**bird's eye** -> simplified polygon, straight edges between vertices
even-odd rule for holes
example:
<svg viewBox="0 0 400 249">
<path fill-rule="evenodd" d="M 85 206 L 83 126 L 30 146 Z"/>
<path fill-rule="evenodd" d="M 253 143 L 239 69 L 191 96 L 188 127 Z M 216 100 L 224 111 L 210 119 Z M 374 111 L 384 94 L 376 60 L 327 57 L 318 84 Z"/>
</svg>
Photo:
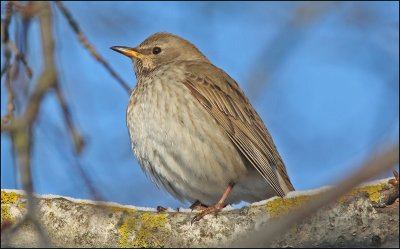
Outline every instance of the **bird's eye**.
<svg viewBox="0 0 400 249">
<path fill-rule="evenodd" d="M 154 47 L 152 51 L 153 54 L 159 54 L 161 52 L 161 48 L 159 47 Z"/>
</svg>

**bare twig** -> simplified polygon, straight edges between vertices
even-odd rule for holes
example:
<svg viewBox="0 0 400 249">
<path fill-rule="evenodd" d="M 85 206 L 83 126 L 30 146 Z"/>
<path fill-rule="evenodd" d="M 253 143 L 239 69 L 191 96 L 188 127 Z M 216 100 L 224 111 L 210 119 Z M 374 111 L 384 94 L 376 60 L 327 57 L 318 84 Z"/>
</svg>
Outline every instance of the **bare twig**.
<svg viewBox="0 0 400 249">
<path fill-rule="evenodd" d="M 32 76 L 32 71 L 26 60 L 25 54 L 19 51 L 17 47 L 14 43 L 10 41 L 8 28 L 11 21 L 11 17 L 14 10 L 13 6 L 18 11 L 22 13 L 26 13 L 28 11 L 25 9 L 33 9 L 28 7 L 32 5 L 32 3 L 25 4 L 27 7 L 17 2 L 12 1 L 8 1 L 6 7 L 6 13 L 5 17 L 2 21 L 2 40 L 3 44 L 6 48 L 5 55 L 8 63 L 6 63 L 1 71 L 1 75 L 5 74 L 6 69 L 10 64 L 11 50 L 14 52 L 16 61 L 21 61 L 25 67 L 26 73 L 30 79 Z"/>
<path fill-rule="evenodd" d="M 40 76 L 32 95 L 31 96 L 24 115 L 18 118 L 13 120 L 12 124 L 6 127 L 2 126 L 2 131 L 9 131 L 14 138 L 13 141 L 13 150 L 15 147 L 21 159 L 20 153 L 26 154 L 30 154 L 30 148 L 23 150 L 22 146 L 14 146 L 18 139 L 15 137 L 21 135 L 20 131 L 28 127 L 28 135 L 22 145 L 27 145 L 31 140 L 32 133 L 31 132 L 32 126 L 36 119 L 40 106 L 43 97 L 49 90 L 54 88 L 67 126 L 74 145 L 74 149 L 77 155 L 81 152 L 85 142 L 73 124 L 69 107 L 61 90 L 57 77 L 53 53 L 54 49 L 54 44 L 53 40 L 51 11 L 48 5 L 34 5 L 30 4 L 29 7 L 19 6 L 19 9 L 24 17 L 30 17 L 34 14 L 39 14 L 40 16 L 39 20 L 41 28 L 42 37 L 43 55 L 45 62 L 44 70 Z M 78 161 L 77 165 L 79 173 L 89 188 L 90 191 L 97 201 L 102 199 L 101 195 L 96 191 L 90 179 L 85 172 Z M 24 180 L 27 184 L 27 192 L 31 192 L 30 168 L 25 174 Z M 21 55 L 15 45 L 11 44 L 10 48 L 15 52 L 16 56 Z M 20 57 L 23 61 L 25 56 Z M 23 165 L 27 164 L 25 160 Z M 31 219 L 28 216 L 26 220 Z"/>
<path fill-rule="evenodd" d="M 17 1 L 8 1 L 11 2 L 12 5 L 19 11 L 25 8 L 25 5 L 24 4 Z"/>
<path fill-rule="evenodd" d="M 11 65 L 10 61 L 11 59 L 11 54 L 10 47 L 6 45 L 10 44 L 9 35 L 9 26 L 11 22 L 11 18 L 13 13 L 13 7 L 19 8 L 19 3 L 10 1 L 6 5 L 6 11 L 5 18 L 1 21 L 2 42 L 5 48 L 5 61 L 3 69 L 1 71 L 1 77 L 5 72 L 6 74 L 5 82 L 6 80 L 7 101 L 7 112 L 4 117 L 1 118 L 1 126 L 7 124 L 13 116 L 15 108 L 14 103 L 14 96 L 11 85 L 11 77 L 10 73 Z M 15 149 L 13 145 L 11 148 L 12 156 L 14 159 L 16 158 L 15 153 Z M 15 171 L 17 168 L 16 164 L 16 160 L 13 160 L 13 167 Z"/>
<path fill-rule="evenodd" d="M 40 10 L 39 17 L 39 22 L 41 30 L 41 37 L 43 49 L 44 65 L 44 69 L 39 78 L 35 88 L 30 98 L 26 109 L 22 116 L 12 119 L 8 128 L 11 134 L 12 142 L 15 149 L 18 155 L 20 170 L 20 176 L 23 188 L 26 193 L 28 204 L 28 212 L 22 221 L 13 229 L 17 229 L 23 224 L 28 221 L 31 221 L 35 226 L 39 233 L 42 245 L 47 246 L 48 244 L 48 240 L 46 235 L 41 227 L 40 223 L 36 216 L 36 201 L 33 195 L 33 187 L 31 169 L 31 164 L 30 160 L 31 156 L 32 128 L 33 124 L 36 120 L 43 97 L 48 90 L 55 86 L 56 82 L 56 77 L 55 64 L 53 59 L 54 45 L 52 34 L 52 16 L 49 4 L 48 2 L 38 2 L 37 5 Z"/>
<path fill-rule="evenodd" d="M 70 111 L 65 99 L 65 98 L 60 88 L 59 84 L 57 84 L 55 88 L 56 94 L 63 113 L 64 119 L 67 125 L 69 132 L 74 144 L 75 152 L 78 154 L 80 154 L 82 150 L 84 145 L 84 141 L 82 137 L 77 130 L 73 124 Z"/>
<path fill-rule="evenodd" d="M 67 20 L 70 26 L 76 34 L 77 35 L 79 40 L 82 44 L 98 62 L 102 64 L 106 69 L 119 83 L 129 94 L 131 89 L 129 86 L 111 67 L 105 59 L 101 57 L 101 56 L 95 49 L 88 41 L 86 37 L 80 29 L 79 25 L 78 24 L 74 19 L 71 14 L 61 1 L 56 1 L 56 4 L 59 8 Z"/>
<path fill-rule="evenodd" d="M 26 74 L 30 79 L 32 76 L 32 70 L 28 64 L 24 53 L 20 51 L 15 44 L 15 43 L 10 40 L 9 31 L 9 27 L 14 10 L 20 11 L 24 11 L 27 7 L 25 7 L 19 3 L 12 1 L 8 1 L 6 5 L 6 13 L 5 17 L 2 21 L 2 42 L 5 48 L 5 61 L 3 69 L 2 67 L 1 75 L 6 74 L 6 80 L 5 78 L 7 93 L 7 112 L 1 120 L 2 130 L 4 125 L 8 124 L 10 120 L 13 116 L 15 110 L 14 101 L 14 94 L 11 85 L 11 73 L 10 73 L 12 66 L 11 59 L 12 51 L 14 55 L 15 63 L 21 61 L 24 66 Z M 33 4 L 27 4 L 26 6 L 31 5 Z"/>
<path fill-rule="evenodd" d="M 1 31 L 2 29 L 2 38 L 3 36 L 2 42 L 5 47 L 5 60 L 4 67 L 1 71 L 1 76 L 6 72 L 6 77 L 7 103 L 7 112 L 4 117 L 1 118 L 1 126 L 8 123 L 12 117 L 15 109 L 14 104 L 14 97 L 11 86 L 10 70 L 11 66 L 10 59 L 11 61 L 11 53 L 10 49 L 7 45 L 9 41 L 9 33 L 8 29 L 11 21 L 11 17 L 13 12 L 13 5 L 10 0 L 6 5 L 6 14 L 4 19 L 1 24 L 2 26 Z"/>
<path fill-rule="evenodd" d="M 1 31 L 2 29 L 2 34 L 1 36 L 3 37 L 2 41 L 3 43 L 7 43 L 9 39 L 9 35 L 8 28 L 11 21 L 11 17 L 13 13 L 13 3 L 12 1 L 8 1 L 6 5 L 6 11 L 5 18 L 3 19 L 1 24 L 2 26 Z"/>
<path fill-rule="evenodd" d="M 8 44 L 8 45 L 11 49 L 14 52 L 16 61 L 21 61 L 24 66 L 25 70 L 25 72 L 30 80 L 32 77 L 32 70 L 27 61 L 24 53 L 20 52 L 16 46 L 14 42 L 9 41 Z"/>
<path fill-rule="evenodd" d="M 316 213 L 317 210 L 331 203 L 361 183 L 368 180 L 377 175 L 392 168 L 399 163 L 399 146 L 398 144 L 379 154 L 378 154 L 363 164 L 361 168 L 350 176 L 338 183 L 336 187 L 326 192 L 317 199 L 311 201 L 307 204 L 297 209 L 288 215 L 276 220 L 273 220 L 262 226 L 251 234 L 247 234 L 246 238 L 241 237 L 231 243 L 231 246 L 240 247 L 247 246 L 258 247 L 262 246 L 264 247 L 269 245 L 274 239 L 283 234 L 295 224 Z"/>
<path fill-rule="evenodd" d="M 74 144 L 75 153 L 80 154 L 83 148 L 84 144 L 84 140 L 77 130 L 73 124 L 70 111 L 59 85 L 57 84 L 55 88 L 58 100 L 63 112 L 64 119 L 67 125 L 69 132 Z M 77 167 L 79 174 L 85 183 L 88 188 L 94 199 L 99 201 L 103 199 L 99 192 L 95 188 L 90 178 L 84 170 L 82 166 L 78 160 L 77 160 L 75 164 Z"/>
<path fill-rule="evenodd" d="M 104 200 L 104 198 L 102 194 L 97 190 L 91 178 L 86 172 L 84 168 L 78 159 L 76 159 L 75 165 L 77 168 L 80 176 L 84 182 L 86 187 L 88 188 L 89 192 L 95 201 L 100 201 Z"/>
<path fill-rule="evenodd" d="M 11 85 L 10 65 L 7 65 L 5 70 L 6 72 L 6 81 L 7 101 L 7 112 L 1 119 L 1 124 L 2 126 L 8 123 L 13 116 L 14 110 L 15 110 L 14 101 L 14 97 Z"/>
</svg>

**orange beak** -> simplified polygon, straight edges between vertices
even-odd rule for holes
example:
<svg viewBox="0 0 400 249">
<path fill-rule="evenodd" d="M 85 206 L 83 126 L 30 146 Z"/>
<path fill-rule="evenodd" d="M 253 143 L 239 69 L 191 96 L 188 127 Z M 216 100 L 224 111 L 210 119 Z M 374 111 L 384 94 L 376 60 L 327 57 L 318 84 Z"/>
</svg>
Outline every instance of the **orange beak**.
<svg viewBox="0 0 400 249">
<path fill-rule="evenodd" d="M 138 59 L 142 59 L 144 56 L 144 55 L 138 52 L 133 48 L 126 47 L 122 46 L 114 46 L 109 49 L 111 49 L 124 55 L 130 58 Z"/>
</svg>

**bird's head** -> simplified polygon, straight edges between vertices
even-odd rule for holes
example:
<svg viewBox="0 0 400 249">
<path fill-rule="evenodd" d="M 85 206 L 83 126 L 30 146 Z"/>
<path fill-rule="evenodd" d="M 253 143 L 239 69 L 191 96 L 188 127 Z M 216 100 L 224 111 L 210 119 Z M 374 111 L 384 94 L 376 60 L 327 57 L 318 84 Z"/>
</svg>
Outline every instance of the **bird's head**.
<svg viewBox="0 0 400 249">
<path fill-rule="evenodd" d="M 160 32 L 152 35 L 145 40 L 138 46 L 133 48 L 121 46 L 114 46 L 110 48 L 130 58 L 134 61 L 134 68 L 137 76 L 144 75 L 165 64 L 176 61 L 208 61 L 208 59 L 191 43 L 184 39 L 172 34 Z"/>
</svg>

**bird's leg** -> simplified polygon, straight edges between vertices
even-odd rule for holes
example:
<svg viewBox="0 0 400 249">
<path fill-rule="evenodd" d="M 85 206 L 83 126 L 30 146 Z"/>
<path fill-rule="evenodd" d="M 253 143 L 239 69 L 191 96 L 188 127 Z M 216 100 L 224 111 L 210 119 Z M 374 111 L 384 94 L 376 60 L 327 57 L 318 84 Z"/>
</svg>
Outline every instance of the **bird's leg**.
<svg viewBox="0 0 400 249">
<path fill-rule="evenodd" d="M 201 211 L 207 208 L 208 208 L 208 206 L 202 203 L 198 200 L 196 200 L 190 207 L 191 210 L 196 210 Z"/>
<path fill-rule="evenodd" d="M 234 186 L 234 183 L 230 183 L 223 194 L 219 201 L 214 205 L 210 207 L 208 207 L 203 210 L 194 217 L 191 222 L 192 224 L 197 221 L 201 220 L 202 218 L 208 214 L 214 213 L 215 215 L 219 214 L 217 213 L 222 210 L 225 206 L 225 204 L 224 203 L 228 196 L 232 190 Z"/>
</svg>

